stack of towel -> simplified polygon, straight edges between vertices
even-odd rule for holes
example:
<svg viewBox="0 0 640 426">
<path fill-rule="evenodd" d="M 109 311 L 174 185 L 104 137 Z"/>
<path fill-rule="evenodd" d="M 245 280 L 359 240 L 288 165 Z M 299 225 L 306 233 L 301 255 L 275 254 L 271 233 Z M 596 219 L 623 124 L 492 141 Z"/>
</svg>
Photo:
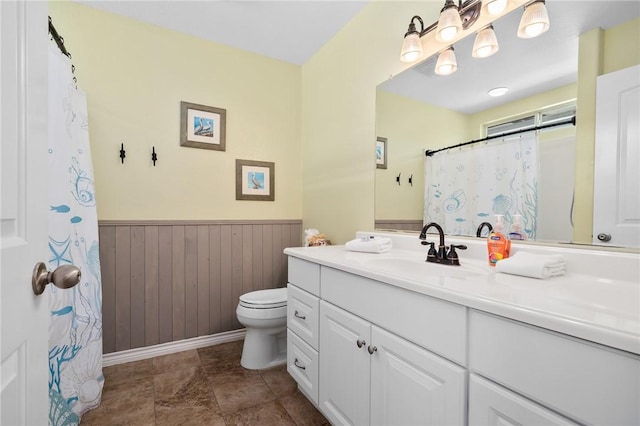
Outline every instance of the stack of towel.
<svg viewBox="0 0 640 426">
<path fill-rule="evenodd" d="M 540 255 L 523 252 L 517 252 L 512 256 L 498 262 L 495 267 L 496 272 L 500 272 L 510 274 L 536 278 L 541 279 L 563 275 L 565 272 L 566 259 L 561 255 Z"/>
<path fill-rule="evenodd" d="M 385 237 L 362 237 L 364 238 L 359 238 L 349 241 L 345 244 L 345 248 L 350 251 L 366 252 L 371 253 L 384 253 L 390 251 L 392 247 L 392 242 L 391 238 Z"/>
</svg>

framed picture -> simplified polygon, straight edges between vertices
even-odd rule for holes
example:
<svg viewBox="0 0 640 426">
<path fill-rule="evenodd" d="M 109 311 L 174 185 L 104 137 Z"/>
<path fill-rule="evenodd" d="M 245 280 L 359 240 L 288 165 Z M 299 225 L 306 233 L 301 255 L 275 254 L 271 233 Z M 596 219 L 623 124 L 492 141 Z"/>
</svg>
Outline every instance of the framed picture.
<svg viewBox="0 0 640 426">
<path fill-rule="evenodd" d="M 226 110 L 224 109 L 190 103 L 182 101 L 181 104 L 181 116 L 180 145 L 182 146 L 214 150 L 225 151 L 226 133 Z"/>
<path fill-rule="evenodd" d="M 274 201 L 274 162 L 269 162 L 253 161 L 236 159 L 236 200 L 247 200 Z"/>
<path fill-rule="evenodd" d="M 377 137 L 376 146 L 375 153 L 376 151 L 376 168 L 383 169 L 387 169 L 387 138 L 381 137 Z"/>
</svg>

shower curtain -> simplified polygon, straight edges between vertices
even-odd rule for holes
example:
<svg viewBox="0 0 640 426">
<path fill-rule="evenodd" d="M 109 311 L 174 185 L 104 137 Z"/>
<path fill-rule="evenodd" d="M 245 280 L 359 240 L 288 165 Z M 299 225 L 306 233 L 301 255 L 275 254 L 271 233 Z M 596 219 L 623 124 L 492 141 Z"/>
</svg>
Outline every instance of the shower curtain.
<svg viewBox="0 0 640 426">
<path fill-rule="evenodd" d="M 82 276 L 79 283 L 71 289 L 61 290 L 52 285 L 47 286 L 50 292 L 49 358 L 49 388 L 50 402 L 49 425 L 77 425 L 83 413 L 99 405 L 104 381 L 102 373 L 102 309 L 97 217 L 93 173 L 89 143 L 86 95 L 75 87 L 69 59 L 52 43 L 49 47 L 49 147 L 48 151 L 49 163 L 49 235 L 48 242 L 49 252 L 48 267 L 50 271 L 63 264 L 73 264 L 80 268 Z"/>
<path fill-rule="evenodd" d="M 511 139 L 494 140 L 440 152 L 425 158 L 425 176 L 424 223 L 435 222 L 441 225 L 447 234 L 475 236 L 478 225 L 485 221 L 495 225 L 495 214 L 504 215 L 505 232 L 509 232 L 515 214 L 522 215 L 522 225 L 529 239 L 536 237 L 538 209 L 538 144 L 536 131 L 509 138 Z"/>
</svg>

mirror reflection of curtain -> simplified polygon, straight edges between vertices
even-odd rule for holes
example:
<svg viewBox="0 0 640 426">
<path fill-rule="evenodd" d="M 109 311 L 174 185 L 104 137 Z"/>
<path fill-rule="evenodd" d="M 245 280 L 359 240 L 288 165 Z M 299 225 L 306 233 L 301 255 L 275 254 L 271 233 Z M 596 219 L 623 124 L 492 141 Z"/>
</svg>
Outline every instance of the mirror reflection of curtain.
<svg viewBox="0 0 640 426">
<path fill-rule="evenodd" d="M 51 315 L 49 325 L 49 393 L 50 401 L 49 426 L 67 426 L 79 424 L 83 413 L 99 405 L 104 381 L 102 370 L 102 303 L 97 214 L 88 128 L 87 102 L 85 93 L 76 88 L 73 79 L 70 60 L 52 43 L 49 50 L 49 172 L 49 251 L 48 270 L 54 270 L 61 265 L 73 264 L 81 269 L 81 280 L 74 288 L 60 289 L 52 285 L 47 286 Z"/>
<path fill-rule="evenodd" d="M 538 223 L 538 139 L 535 131 L 506 139 L 497 139 L 440 152 L 425 158 L 425 174 L 424 223 L 435 222 L 441 225 L 448 235 L 475 235 L 478 225 L 485 221 L 495 224 L 495 214 L 504 215 L 505 232 L 509 232 L 515 214 L 521 215 L 523 227 L 529 239 L 535 239 Z"/>
</svg>

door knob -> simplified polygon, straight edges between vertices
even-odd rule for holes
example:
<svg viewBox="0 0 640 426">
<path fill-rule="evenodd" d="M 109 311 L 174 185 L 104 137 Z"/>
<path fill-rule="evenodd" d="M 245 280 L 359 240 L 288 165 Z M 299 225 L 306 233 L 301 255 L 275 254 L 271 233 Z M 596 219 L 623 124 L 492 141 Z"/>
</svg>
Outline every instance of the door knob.
<svg viewBox="0 0 640 426">
<path fill-rule="evenodd" d="M 52 272 L 47 270 L 46 265 L 42 262 L 37 262 L 34 268 L 32 279 L 32 287 L 35 295 L 39 295 L 43 293 L 47 284 L 52 283 L 57 287 L 63 289 L 67 289 L 73 287 L 80 281 L 81 275 L 81 271 L 75 265 L 64 265 L 57 268 Z"/>
</svg>

